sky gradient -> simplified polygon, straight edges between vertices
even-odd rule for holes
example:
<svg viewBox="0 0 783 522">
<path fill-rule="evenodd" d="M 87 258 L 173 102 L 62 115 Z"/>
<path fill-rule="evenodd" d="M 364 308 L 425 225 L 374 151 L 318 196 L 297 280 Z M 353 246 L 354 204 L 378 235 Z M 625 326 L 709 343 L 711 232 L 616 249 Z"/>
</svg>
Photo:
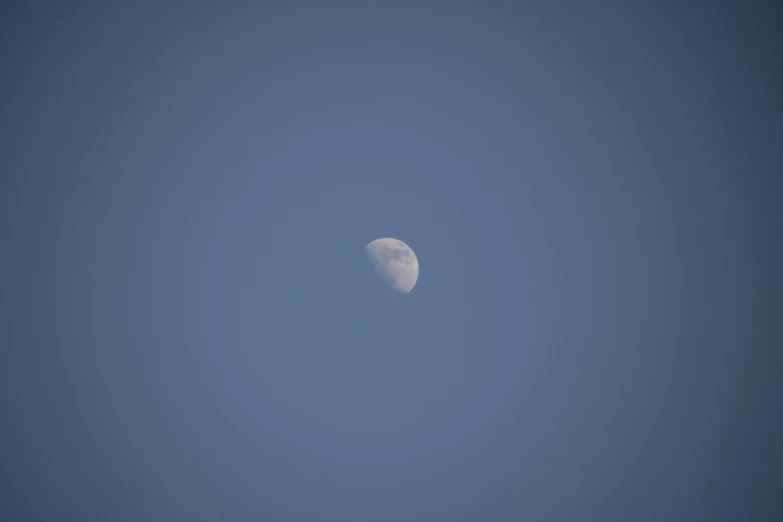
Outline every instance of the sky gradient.
<svg viewBox="0 0 783 522">
<path fill-rule="evenodd" d="M 783 519 L 781 224 L 783 142 L 780 10 L 731 1 L 704 8 L 633 2 L 611 11 L 581 2 L 498 2 L 487 5 L 379 2 L 351 8 L 304 2 L 295 7 L 159 2 L 124 7 L 6 2 L 0 9 L 0 442 L 0 520 L 77 522 L 324 521 L 770 521 Z M 417 253 L 421 273 L 411 294 L 398 294 L 374 273 L 364 254 L 365 244 L 382 237 L 400 238 Z"/>
</svg>

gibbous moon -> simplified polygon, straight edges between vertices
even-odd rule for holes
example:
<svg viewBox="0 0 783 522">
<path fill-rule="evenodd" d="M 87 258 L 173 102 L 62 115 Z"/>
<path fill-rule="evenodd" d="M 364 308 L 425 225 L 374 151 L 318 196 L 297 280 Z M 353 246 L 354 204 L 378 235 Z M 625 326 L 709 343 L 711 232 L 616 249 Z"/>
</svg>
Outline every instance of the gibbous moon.
<svg viewBox="0 0 783 522">
<path fill-rule="evenodd" d="M 407 294 L 412 290 L 417 281 L 419 270 L 418 260 L 412 249 L 404 242 L 391 238 L 382 238 L 371 242 L 365 247 L 365 251 L 371 264 L 377 273 L 391 286 L 400 293 Z"/>
</svg>

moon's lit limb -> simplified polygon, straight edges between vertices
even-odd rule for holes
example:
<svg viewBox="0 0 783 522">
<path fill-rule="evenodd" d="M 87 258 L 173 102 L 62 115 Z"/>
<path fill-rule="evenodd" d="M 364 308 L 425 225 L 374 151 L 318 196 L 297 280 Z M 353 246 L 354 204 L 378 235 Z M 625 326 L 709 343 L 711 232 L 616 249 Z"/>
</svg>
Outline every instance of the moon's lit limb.
<svg viewBox="0 0 783 522">
<path fill-rule="evenodd" d="M 404 242 L 391 238 L 382 238 L 369 243 L 365 248 L 366 254 L 377 273 L 391 286 L 401 293 L 408 294 L 416 284 L 419 272 L 418 260 L 412 249 Z"/>
</svg>

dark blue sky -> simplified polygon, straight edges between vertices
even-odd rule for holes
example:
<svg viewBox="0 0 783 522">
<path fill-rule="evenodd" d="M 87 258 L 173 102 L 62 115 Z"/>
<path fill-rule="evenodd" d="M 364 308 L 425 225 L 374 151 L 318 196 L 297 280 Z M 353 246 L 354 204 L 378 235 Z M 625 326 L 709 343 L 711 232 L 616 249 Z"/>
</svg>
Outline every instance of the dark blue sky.
<svg viewBox="0 0 783 522">
<path fill-rule="evenodd" d="M 222 3 L 83 7 L 5 2 L 0 13 L 0 519 L 11 521 L 291 521 L 769 521 L 783 519 L 781 225 L 783 144 L 780 12 L 736 2 L 701 9 L 640 2 L 609 11 L 580 2 L 417 5 L 375 1 L 364 7 L 230 7 Z M 419 282 L 409 295 L 396 294 L 371 270 L 363 246 L 379 237 L 396 237 L 413 247 L 420 262 Z"/>
</svg>

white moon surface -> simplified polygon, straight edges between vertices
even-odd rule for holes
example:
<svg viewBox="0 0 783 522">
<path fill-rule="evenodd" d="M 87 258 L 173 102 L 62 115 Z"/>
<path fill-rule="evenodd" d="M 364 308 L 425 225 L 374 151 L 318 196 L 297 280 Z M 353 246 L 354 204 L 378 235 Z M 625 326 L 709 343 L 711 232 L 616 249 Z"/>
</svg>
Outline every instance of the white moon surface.
<svg viewBox="0 0 783 522">
<path fill-rule="evenodd" d="M 410 292 L 417 282 L 419 271 L 418 259 L 412 249 L 402 241 L 392 238 L 382 238 L 373 241 L 366 246 L 365 251 L 371 264 L 377 273 L 391 286 L 400 293 L 406 294 Z"/>
</svg>

